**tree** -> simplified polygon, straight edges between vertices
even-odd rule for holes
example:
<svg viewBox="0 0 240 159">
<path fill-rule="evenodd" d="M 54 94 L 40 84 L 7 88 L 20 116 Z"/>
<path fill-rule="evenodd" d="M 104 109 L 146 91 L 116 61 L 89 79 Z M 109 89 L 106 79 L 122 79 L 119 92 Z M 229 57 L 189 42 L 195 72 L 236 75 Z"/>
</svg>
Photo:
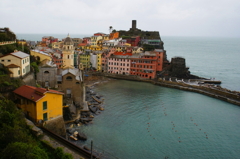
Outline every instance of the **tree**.
<svg viewBox="0 0 240 159">
<path fill-rule="evenodd" d="M 111 25 L 109 28 L 109 32 L 112 33 L 112 31 L 113 27 Z"/>
<path fill-rule="evenodd" d="M 19 142 L 14 142 L 16 143 L 11 143 L 2 151 L 1 156 L 2 159 L 48 159 L 48 156 L 46 152 L 42 149 L 37 146 L 33 145 L 34 144 Z"/>
<path fill-rule="evenodd" d="M 63 148 L 57 147 L 59 148 L 55 149 L 54 153 L 54 157 L 57 159 L 73 159 L 72 155 L 67 153 L 65 153 L 63 152 Z"/>
<path fill-rule="evenodd" d="M 147 44 L 143 44 L 143 47 L 144 51 L 151 51 L 155 49 L 156 48 L 152 45 Z"/>
</svg>

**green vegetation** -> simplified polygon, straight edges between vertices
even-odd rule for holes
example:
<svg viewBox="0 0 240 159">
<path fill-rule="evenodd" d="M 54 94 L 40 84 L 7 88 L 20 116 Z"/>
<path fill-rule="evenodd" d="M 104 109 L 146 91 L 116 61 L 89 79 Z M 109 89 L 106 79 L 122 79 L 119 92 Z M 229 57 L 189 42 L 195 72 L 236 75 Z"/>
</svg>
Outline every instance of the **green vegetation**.
<svg viewBox="0 0 240 159">
<path fill-rule="evenodd" d="M 33 62 L 30 64 L 32 68 L 33 68 L 35 73 L 38 73 L 39 71 L 38 65 L 37 62 Z"/>
<path fill-rule="evenodd" d="M 120 38 L 124 39 L 128 39 L 132 37 L 130 36 L 126 36 L 124 35 Z"/>
<path fill-rule="evenodd" d="M 25 45 L 23 46 L 16 43 L 15 44 L 3 45 L 0 46 L 0 53 L 4 54 L 3 55 L 14 52 L 14 50 L 16 50 L 24 52 L 29 54 L 30 52 L 30 48 L 29 50 L 28 46 Z"/>
<path fill-rule="evenodd" d="M 4 67 L 2 68 L 0 68 L 0 88 L 1 88 L 0 90 L 8 90 L 9 88 L 14 89 L 22 85 L 22 81 L 19 79 L 14 79 L 10 78 L 8 69 Z"/>
<path fill-rule="evenodd" d="M 142 46 L 145 52 L 146 51 L 152 51 L 156 48 L 152 45 L 144 44 Z"/>
<path fill-rule="evenodd" d="M 10 28 L 0 28 L 0 42 L 7 41 L 12 41 L 16 40 L 16 35 L 12 32 L 8 29 Z"/>
<path fill-rule="evenodd" d="M 12 158 L 25 159 L 49 159 L 47 158 L 56 159 L 72 159 L 71 155 L 67 153 L 64 153 L 62 148 L 53 149 L 52 147 L 41 141 L 32 134 L 29 127 L 26 123 L 23 115 L 21 111 L 16 108 L 15 104 L 11 101 L 3 98 L 0 102 L 0 128 L 1 126 L 0 133 L 0 153 L 1 159 L 8 159 Z"/>
</svg>

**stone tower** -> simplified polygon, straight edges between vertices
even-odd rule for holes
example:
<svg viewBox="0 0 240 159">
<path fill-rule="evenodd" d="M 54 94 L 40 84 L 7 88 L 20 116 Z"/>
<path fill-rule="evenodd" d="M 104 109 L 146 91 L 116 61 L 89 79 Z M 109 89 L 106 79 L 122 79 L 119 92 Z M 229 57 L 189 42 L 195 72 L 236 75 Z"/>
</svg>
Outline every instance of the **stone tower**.
<svg viewBox="0 0 240 159">
<path fill-rule="evenodd" d="M 136 20 L 132 20 L 132 28 L 134 31 L 137 27 L 135 26 L 137 25 L 136 22 L 137 24 Z"/>
<path fill-rule="evenodd" d="M 66 37 L 63 44 L 62 55 L 63 53 L 63 67 L 61 68 L 65 69 L 70 68 L 74 68 L 74 44 L 72 40 L 69 35 L 68 33 L 67 39 Z"/>
</svg>

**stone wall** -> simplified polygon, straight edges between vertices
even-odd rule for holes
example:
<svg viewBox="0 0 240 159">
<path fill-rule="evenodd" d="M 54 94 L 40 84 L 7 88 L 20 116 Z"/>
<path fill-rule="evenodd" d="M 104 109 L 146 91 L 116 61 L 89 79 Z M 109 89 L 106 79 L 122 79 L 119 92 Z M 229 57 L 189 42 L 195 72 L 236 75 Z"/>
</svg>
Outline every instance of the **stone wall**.
<svg viewBox="0 0 240 159">
<path fill-rule="evenodd" d="M 45 122 L 44 124 L 44 128 L 45 127 L 56 134 L 62 136 L 62 137 L 66 137 L 66 130 L 64 120 L 62 116 L 60 116 L 58 117 Z"/>
<path fill-rule="evenodd" d="M 43 87 L 47 87 L 48 84 L 48 87 L 52 88 L 56 88 L 57 86 L 57 67 L 39 67 L 39 72 L 37 74 L 37 78 L 38 84 L 39 84 Z"/>
</svg>

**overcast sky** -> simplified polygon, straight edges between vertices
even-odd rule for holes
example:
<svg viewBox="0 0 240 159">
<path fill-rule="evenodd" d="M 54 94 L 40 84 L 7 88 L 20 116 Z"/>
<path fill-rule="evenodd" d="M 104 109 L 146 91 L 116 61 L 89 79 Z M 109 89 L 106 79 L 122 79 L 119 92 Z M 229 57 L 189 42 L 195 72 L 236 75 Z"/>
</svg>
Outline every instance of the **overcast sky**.
<svg viewBox="0 0 240 159">
<path fill-rule="evenodd" d="M 0 27 L 9 27 L 14 33 L 39 33 L 54 34 L 58 33 L 63 34 L 92 34 L 96 32 L 100 32 L 109 33 L 109 26 L 113 26 L 114 29 L 119 30 L 128 30 L 131 26 L 131 20 L 137 20 L 137 28 L 142 30 L 159 31 L 162 36 L 221 36 L 240 37 L 240 0 L 117 0 L 34 0 L 0 0 Z"/>
</svg>

